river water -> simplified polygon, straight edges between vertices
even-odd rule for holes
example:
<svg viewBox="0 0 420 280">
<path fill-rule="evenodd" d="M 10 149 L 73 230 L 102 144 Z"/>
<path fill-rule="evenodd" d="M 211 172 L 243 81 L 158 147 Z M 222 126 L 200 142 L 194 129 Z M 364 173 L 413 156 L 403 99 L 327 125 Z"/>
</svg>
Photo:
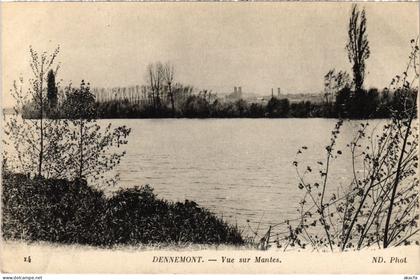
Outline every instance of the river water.
<svg viewBox="0 0 420 280">
<path fill-rule="evenodd" d="M 121 178 L 120 185 L 125 187 L 148 184 L 153 187 L 158 197 L 174 201 L 192 200 L 207 208 L 232 224 L 236 224 L 246 232 L 250 232 L 249 225 L 254 229 L 266 230 L 269 224 L 276 224 L 286 219 L 296 218 L 298 203 L 304 193 L 297 188 L 299 181 L 293 161 L 297 160 L 304 171 L 308 165 L 314 170 L 311 174 L 315 180 L 319 171 L 317 161 L 325 161 L 326 155 L 325 146 L 330 142 L 331 132 L 337 120 L 331 119 L 156 119 L 149 120 L 140 119 L 100 120 L 105 124 L 110 122 L 114 125 L 126 125 L 133 129 L 125 148 L 127 153 L 116 170 Z M 351 165 L 349 149 L 345 145 L 350 142 L 360 125 L 361 121 L 346 121 L 341 130 L 337 148 L 343 151 L 343 155 L 332 162 L 329 189 L 334 190 L 346 183 L 350 177 Z M 380 125 L 383 121 L 370 121 L 371 128 Z M 303 153 L 296 157 L 299 148 Z"/>
</svg>

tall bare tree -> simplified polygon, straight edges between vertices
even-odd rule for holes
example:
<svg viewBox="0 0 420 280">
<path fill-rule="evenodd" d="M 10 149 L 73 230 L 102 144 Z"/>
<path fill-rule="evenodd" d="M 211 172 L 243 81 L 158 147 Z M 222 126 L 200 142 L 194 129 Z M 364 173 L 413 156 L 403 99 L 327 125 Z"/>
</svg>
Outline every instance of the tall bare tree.
<svg viewBox="0 0 420 280">
<path fill-rule="evenodd" d="M 150 86 L 152 97 L 153 105 L 155 110 L 160 108 L 161 102 L 161 97 L 160 95 L 163 82 L 164 65 L 160 62 L 158 62 L 153 64 L 149 64 L 147 68 L 147 78 L 150 84 Z"/>
<path fill-rule="evenodd" d="M 356 93 L 361 92 L 359 91 L 363 88 L 363 84 L 365 76 L 365 61 L 369 58 L 370 54 L 369 43 L 366 32 L 367 22 L 366 17 L 365 10 L 359 11 L 357 4 L 353 4 L 352 9 L 351 16 L 349 21 L 348 34 L 349 38 L 346 47 L 348 54 L 349 61 L 353 64 L 352 68 L 353 72 L 353 77 L 355 88 Z"/>
</svg>

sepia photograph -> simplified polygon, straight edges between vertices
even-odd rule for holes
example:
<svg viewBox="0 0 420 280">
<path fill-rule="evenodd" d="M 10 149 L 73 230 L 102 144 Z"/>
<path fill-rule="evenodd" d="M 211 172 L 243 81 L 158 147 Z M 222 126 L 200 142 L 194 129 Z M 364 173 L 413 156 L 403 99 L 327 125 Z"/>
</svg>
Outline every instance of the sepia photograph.
<svg viewBox="0 0 420 280">
<path fill-rule="evenodd" d="M 420 274 L 420 258 L 418 153 L 419 23 L 419 2 L 2 2 L 0 6 L 1 40 L 1 241 L 0 264 L 2 273 L 239 273 L 254 274 L 277 273 Z"/>
</svg>

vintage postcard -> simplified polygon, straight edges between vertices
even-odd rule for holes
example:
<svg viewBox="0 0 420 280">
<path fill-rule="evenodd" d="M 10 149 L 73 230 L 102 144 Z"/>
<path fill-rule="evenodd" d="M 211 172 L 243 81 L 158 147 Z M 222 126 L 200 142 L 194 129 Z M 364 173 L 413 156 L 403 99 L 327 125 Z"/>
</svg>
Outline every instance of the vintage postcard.
<svg viewBox="0 0 420 280">
<path fill-rule="evenodd" d="M 2 273 L 112 273 L 347 274 L 397 274 L 414 275 L 420 273 L 418 147 L 419 27 L 419 2 L 19 2 L 0 3 L 1 43 L 1 236 L 0 265 Z"/>
</svg>

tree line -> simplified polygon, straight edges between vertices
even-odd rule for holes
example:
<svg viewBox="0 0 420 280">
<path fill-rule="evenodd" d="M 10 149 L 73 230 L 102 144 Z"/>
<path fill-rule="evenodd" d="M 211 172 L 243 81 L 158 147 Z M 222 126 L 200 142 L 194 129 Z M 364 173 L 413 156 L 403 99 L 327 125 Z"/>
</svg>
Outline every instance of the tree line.
<svg viewBox="0 0 420 280">
<path fill-rule="evenodd" d="M 92 95 L 93 118 L 102 118 L 343 118 L 356 119 L 389 118 L 394 112 L 399 110 L 401 99 L 405 98 L 400 91 L 391 90 L 387 88 L 380 90 L 376 88 L 352 90 L 351 83 L 342 81 L 346 74 L 340 71 L 331 70 L 325 76 L 325 84 L 324 101 L 319 103 L 309 101 L 291 102 L 286 98 L 280 98 L 273 96 L 265 103 L 249 102 L 243 99 L 239 99 L 235 101 L 227 101 L 208 91 L 204 90 L 197 94 L 192 94 L 192 87 L 176 83 L 171 89 L 169 95 L 166 90 L 154 88 L 147 103 L 131 102 L 127 99 L 103 101 L 96 101 L 89 87 L 89 94 Z M 45 118 L 64 118 L 68 116 L 66 107 L 68 102 L 68 91 L 64 89 L 64 97 L 61 103 L 57 102 L 57 88 L 52 81 L 48 86 L 48 95 L 44 101 L 47 105 L 43 113 Z M 40 118 L 40 112 L 37 102 L 27 102 L 23 107 L 22 114 L 24 118 Z M 411 107 L 414 103 L 414 91 L 403 93 L 409 96 L 408 102 Z"/>
</svg>

